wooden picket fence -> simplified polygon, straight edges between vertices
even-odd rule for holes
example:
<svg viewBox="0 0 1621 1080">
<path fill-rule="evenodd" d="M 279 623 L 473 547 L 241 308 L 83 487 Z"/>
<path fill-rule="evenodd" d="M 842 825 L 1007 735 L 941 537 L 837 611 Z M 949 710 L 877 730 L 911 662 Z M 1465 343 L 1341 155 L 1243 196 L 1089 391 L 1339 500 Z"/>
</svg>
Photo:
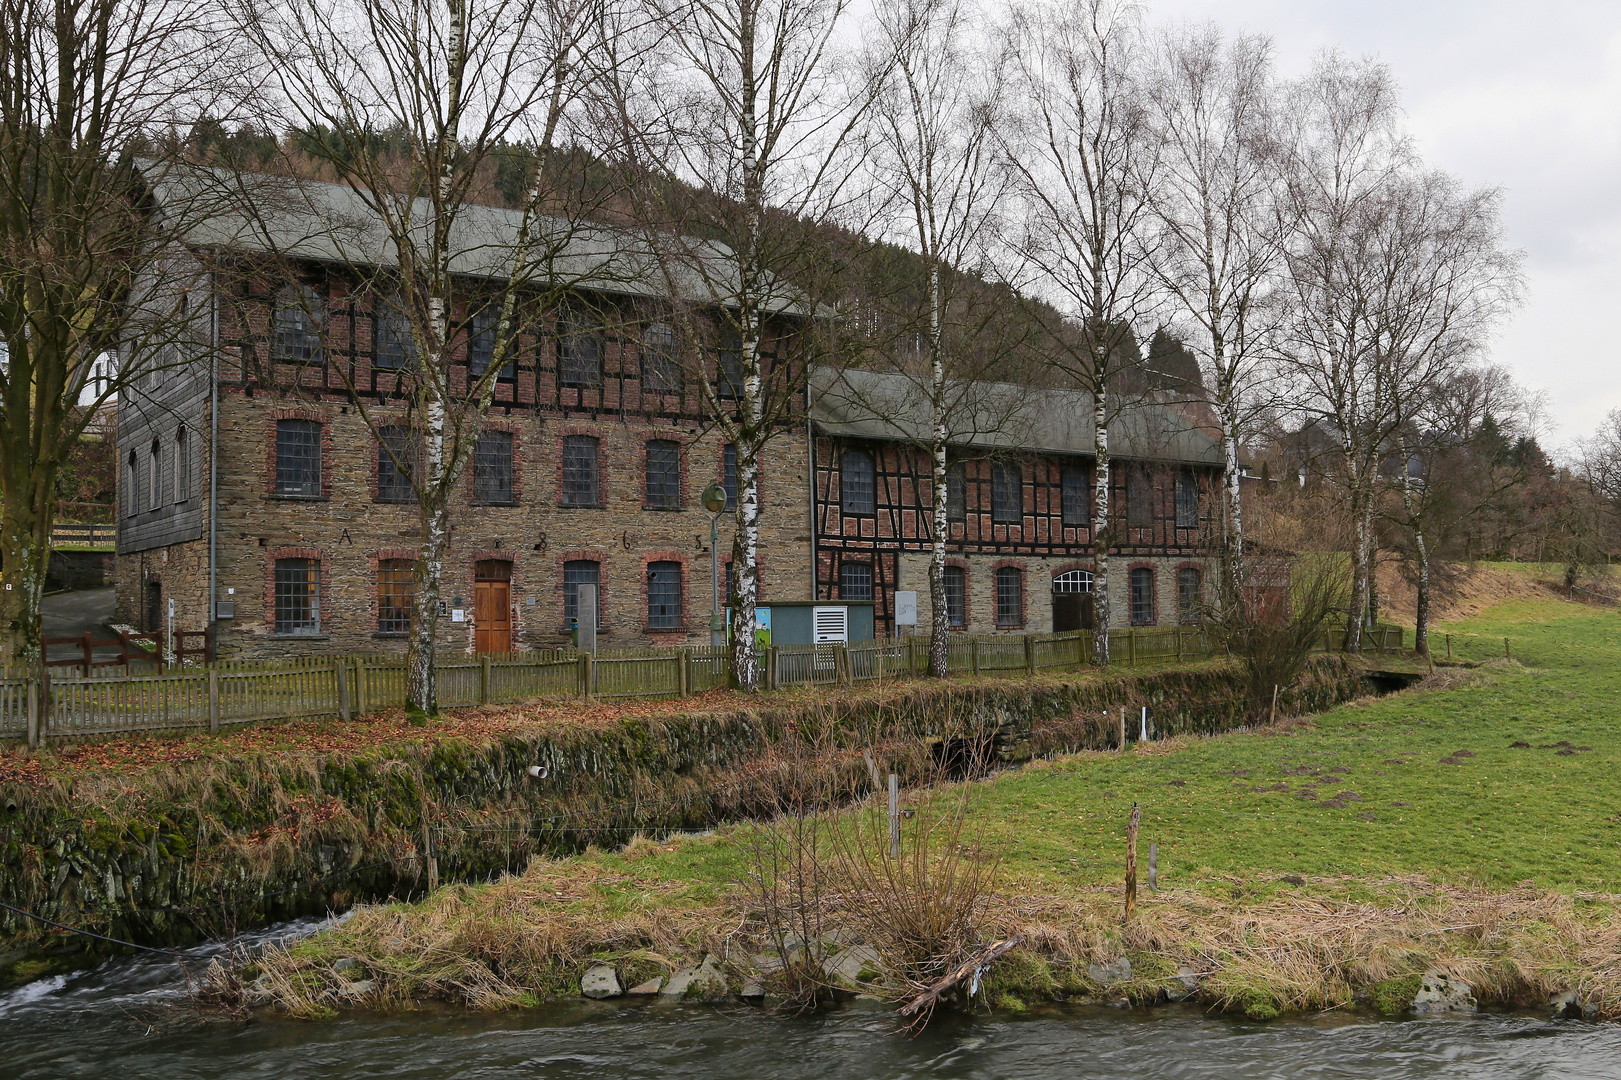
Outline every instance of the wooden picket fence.
<svg viewBox="0 0 1621 1080">
<path fill-rule="evenodd" d="M 53 740 L 156 731 L 219 731 L 236 725 L 297 719 L 347 719 L 406 704 L 407 670 L 401 654 L 260 660 L 227 660 L 142 674 L 103 674 L 96 665 L 41 680 L 0 677 L 0 739 L 26 739 L 31 747 Z M 729 654 L 724 647 L 605 650 L 593 654 L 564 649 L 490 656 L 444 654 L 435 661 L 440 705 L 447 708 L 508 704 L 535 699 L 614 699 L 689 696 L 728 684 Z M 844 685 L 927 672 L 928 640 L 912 637 L 843 644 L 770 646 L 761 657 L 767 690 L 801 686 Z M 952 635 L 948 672 L 971 677 L 1034 675 L 1040 671 L 1083 666 L 1092 660 L 1093 636 L 1085 631 L 1064 634 Z M 1202 627 L 1111 630 L 1112 662 L 1125 666 L 1206 659 L 1218 648 Z M 1366 634 L 1369 649 L 1401 649 L 1404 635 L 1398 627 L 1381 627 Z M 1323 649 L 1344 649 L 1344 631 L 1325 631 Z"/>
</svg>

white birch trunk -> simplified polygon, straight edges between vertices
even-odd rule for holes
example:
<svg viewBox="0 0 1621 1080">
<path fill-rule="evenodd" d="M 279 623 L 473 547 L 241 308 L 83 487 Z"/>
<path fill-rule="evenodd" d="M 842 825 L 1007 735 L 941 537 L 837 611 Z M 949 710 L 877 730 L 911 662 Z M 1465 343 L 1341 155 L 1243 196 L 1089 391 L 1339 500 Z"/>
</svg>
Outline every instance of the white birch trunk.
<svg viewBox="0 0 1621 1080">
<path fill-rule="evenodd" d="M 1101 667 L 1110 664 L 1109 631 L 1112 616 L 1109 589 L 1109 549 L 1112 544 L 1110 506 L 1110 460 L 1108 440 L 1107 392 L 1099 385 L 1094 394 L 1094 426 L 1095 486 L 1092 534 L 1094 558 L 1093 596 L 1095 621 L 1093 662 Z"/>
</svg>

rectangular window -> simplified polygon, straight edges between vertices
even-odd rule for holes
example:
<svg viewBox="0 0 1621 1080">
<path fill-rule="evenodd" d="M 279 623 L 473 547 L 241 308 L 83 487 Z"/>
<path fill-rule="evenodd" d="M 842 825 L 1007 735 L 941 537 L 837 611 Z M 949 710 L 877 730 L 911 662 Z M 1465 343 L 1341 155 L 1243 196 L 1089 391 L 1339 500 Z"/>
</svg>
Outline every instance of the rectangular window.
<svg viewBox="0 0 1621 1080">
<path fill-rule="evenodd" d="M 647 591 L 648 603 L 648 626 L 649 630 L 668 629 L 680 629 L 682 625 L 682 597 L 681 564 L 676 562 L 655 562 L 648 565 Z"/>
<path fill-rule="evenodd" d="M 321 305 L 313 289 L 306 288 L 286 291 L 277 299 L 272 318 L 271 358 L 275 361 L 291 363 L 312 363 L 321 361 L 322 351 L 319 336 L 319 325 L 322 313 Z"/>
<path fill-rule="evenodd" d="M 1129 583 L 1130 617 L 1133 625 L 1152 625 L 1155 621 L 1154 574 L 1152 569 L 1141 567 L 1130 570 Z"/>
<path fill-rule="evenodd" d="M 563 466 L 562 501 L 564 505 L 587 506 L 600 506 L 598 455 L 598 440 L 588 436 L 566 436 L 563 441 Z"/>
<path fill-rule="evenodd" d="M 1191 623 L 1199 621 L 1203 605 L 1201 573 L 1197 568 L 1185 567 L 1178 570 L 1178 605 L 1180 622 Z"/>
<path fill-rule="evenodd" d="M 481 431 L 475 443 L 473 466 L 474 502 L 489 504 L 509 504 L 515 502 L 514 475 L 514 438 L 511 432 L 496 430 Z"/>
<path fill-rule="evenodd" d="M 1022 521 L 1022 466 L 1016 462 L 996 461 L 991 464 L 992 480 L 992 519 L 994 523 L 1017 524 Z"/>
<path fill-rule="evenodd" d="M 1178 529 L 1198 528 L 1199 524 L 1199 493 L 1197 481 L 1193 473 L 1185 470 L 1177 473 L 1175 495 L 1175 524 Z"/>
<path fill-rule="evenodd" d="M 849 601 L 869 601 L 873 599 L 873 568 L 870 563 L 844 562 L 840 566 L 839 590 L 841 599 Z"/>
<path fill-rule="evenodd" d="M 1023 624 L 1023 572 L 1014 567 L 1001 567 L 996 570 L 995 582 L 996 619 L 998 627 L 1015 627 Z"/>
<path fill-rule="evenodd" d="M 601 628 L 602 606 L 600 588 L 600 564 L 594 561 L 584 560 L 572 560 L 564 563 L 563 572 L 564 606 L 565 626 L 571 629 L 576 627 L 578 615 L 579 586 L 583 584 L 597 586 L 599 590 L 598 595 L 597 625 Z"/>
<path fill-rule="evenodd" d="M 1064 526 L 1083 527 L 1089 525 L 1091 504 L 1089 478 L 1086 470 L 1078 465 L 1065 465 L 1062 470 L 1061 483 L 1062 522 Z"/>
<path fill-rule="evenodd" d="M 947 466 L 947 518 L 951 521 L 966 521 L 966 469 L 964 463 L 958 462 Z"/>
<path fill-rule="evenodd" d="M 474 315 L 470 321 L 467 351 L 469 374 L 474 378 L 480 378 L 487 372 L 495 354 L 499 316 L 495 311 L 483 311 Z M 512 352 L 515 342 L 509 341 L 506 347 L 506 358 L 497 376 L 501 379 L 516 379 L 516 360 Z"/>
<path fill-rule="evenodd" d="M 415 367 L 417 350 L 409 321 L 402 311 L 390 304 L 384 304 L 376 317 L 374 323 L 374 366 L 379 369 L 390 370 L 405 370 Z"/>
<path fill-rule="evenodd" d="M 723 448 L 722 483 L 726 498 L 725 510 L 733 512 L 736 508 L 738 493 L 738 467 L 737 448 L 735 444 L 726 444 Z"/>
<path fill-rule="evenodd" d="M 1127 505 L 1126 510 L 1128 527 L 1136 529 L 1152 528 L 1154 516 L 1152 481 L 1145 469 L 1132 468 L 1127 471 Z"/>
<path fill-rule="evenodd" d="M 276 475 L 275 490 L 277 494 L 301 496 L 318 496 L 322 495 L 321 457 L 322 425 L 317 421 L 294 419 L 284 419 L 276 421 Z"/>
<path fill-rule="evenodd" d="M 951 626 L 958 627 L 966 626 L 966 573 L 962 567 L 949 565 L 944 568 L 944 588 L 948 621 Z"/>
<path fill-rule="evenodd" d="M 669 393 L 680 394 L 683 382 L 680 365 L 678 341 L 673 327 L 668 322 L 654 322 L 643 330 L 641 354 L 643 392 L 664 394 Z"/>
<path fill-rule="evenodd" d="M 377 498 L 379 502 L 396 503 L 409 503 L 414 501 L 411 474 L 414 470 L 416 459 L 416 443 L 408 429 L 397 427 L 384 427 L 380 432 L 377 454 Z"/>
<path fill-rule="evenodd" d="M 377 632 L 387 634 L 405 634 L 410 629 L 414 596 L 414 564 L 409 559 L 384 559 L 379 561 L 377 589 L 378 602 Z"/>
<path fill-rule="evenodd" d="M 646 443 L 646 505 L 650 508 L 668 510 L 678 509 L 680 505 L 680 444 L 670 440 L 653 440 Z"/>
<path fill-rule="evenodd" d="M 313 559 L 293 558 L 276 560 L 274 568 L 274 629 L 276 634 L 293 635 L 311 635 L 320 633 L 319 562 Z"/>
<path fill-rule="evenodd" d="M 871 454 L 863 450 L 848 450 L 842 455 L 840 474 L 843 512 L 847 514 L 870 515 L 875 514 L 875 478 L 874 461 Z"/>
<path fill-rule="evenodd" d="M 559 380 L 561 385 L 582 388 L 600 388 L 602 384 L 602 336 L 597 328 L 580 320 L 566 320 L 562 325 L 559 341 Z"/>
<path fill-rule="evenodd" d="M 727 332 L 722 337 L 717 356 L 717 393 L 721 399 L 737 399 L 742 397 L 744 377 L 742 358 L 742 345 L 740 336 L 735 333 Z"/>
</svg>

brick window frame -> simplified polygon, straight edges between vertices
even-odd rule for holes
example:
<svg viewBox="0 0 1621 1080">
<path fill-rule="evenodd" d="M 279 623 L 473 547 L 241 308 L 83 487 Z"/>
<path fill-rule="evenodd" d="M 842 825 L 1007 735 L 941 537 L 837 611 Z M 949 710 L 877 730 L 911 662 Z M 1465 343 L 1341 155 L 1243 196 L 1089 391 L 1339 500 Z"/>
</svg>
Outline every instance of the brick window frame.
<svg viewBox="0 0 1621 1080">
<path fill-rule="evenodd" d="M 639 504 L 642 509 L 659 513 L 668 513 L 686 509 L 688 504 L 689 482 L 689 462 L 691 438 L 672 428 L 652 427 L 635 434 L 636 444 L 640 449 L 640 466 L 637 470 Z M 677 502 L 675 507 L 657 507 L 650 505 L 647 483 L 646 453 L 648 444 L 654 441 L 665 441 L 677 444 Z"/>
<path fill-rule="evenodd" d="M 1205 593 L 1205 565 L 1194 561 L 1181 561 L 1174 567 L 1177 592 L 1176 622 L 1180 625 L 1197 625 L 1197 612 L 1192 620 L 1188 619 L 1182 605 L 1181 581 L 1184 571 L 1192 570 L 1199 575 L 1199 602 L 1203 604 Z"/>
<path fill-rule="evenodd" d="M 1126 578 L 1126 604 L 1129 626 L 1153 626 L 1158 624 L 1158 566 L 1151 562 L 1137 561 L 1128 564 Z M 1137 571 L 1147 571 L 1149 586 L 1149 600 L 1148 607 L 1149 617 L 1146 621 L 1137 619 L 1137 612 L 1133 597 Z"/>
<path fill-rule="evenodd" d="M 277 640 L 287 641 L 302 640 L 323 640 L 331 634 L 328 605 L 331 597 L 331 555 L 321 548 L 287 546 L 267 549 L 264 557 L 263 582 L 263 621 L 270 635 Z M 275 629 L 275 565 L 281 559 L 307 559 L 316 561 L 319 567 L 317 575 L 319 608 L 316 634 L 278 634 Z"/>
<path fill-rule="evenodd" d="M 610 477 L 603 433 L 597 429 L 579 424 L 558 428 L 554 436 L 556 452 L 555 457 L 555 504 L 560 508 L 572 510 L 607 508 Z M 563 500 L 564 484 L 564 451 L 565 439 L 572 436 L 584 436 L 595 440 L 597 449 L 597 501 L 593 503 L 568 503 Z"/>
<path fill-rule="evenodd" d="M 291 408 L 268 410 L 266 429 L 265 495 L 273 499 L 297 502 L 330 500 L 335 457 L 331 421 L 320 410 Z M 278 420 L 300 420 L 320 424 L 321 494 L 317 496 L 286 494 L 277 492 L 277 444 Z"/>
<path fill-rule="evenodd" d="M 512 443 L 512 497 L 510 501 L 489 502 L 477 500 L 474 476 L 474 462 L 470 458 L 466 467 L 465 492 L 467 505 L 485 507 L 510 507 L 520 505 L 523 497 L 523 438 L 521 425 L 509 420 L 486 419 L 480 431 L 498 431 L 510 435 Z M 604 483 L 602 446 L 599 436 L 598 451 L 599 492 Z M 559 500 L 561 500 L 561 452 L 559 452 L 558 474 L 559 482 Z M 476 443 L 473 451 L 476 456 Z"/>
<path fill-rule="evenodd" d="M 995 561 L 991 568 L 992 581 L 991 604 L 991 625 L 998 629 L 1021 629 L 1028 626 L 1029 584 L 1029 574 L 1027 565 L 1023 560 L 1004 559 Z M 1003 623 L 999 617 L 999 601 L 996 584 L 999 574 L 1002 569 L 1016 570 L 1020 576 L 1020 589 L 1018 621 L 1014 623 Z"/>
<path fill-rule="evenodd" d="M 638 567 L 639 608 L 636 621 L 645 634 L 659 644 L 679 643 L 685 640 L 692 617 L 691 565 L 686 553 L 669 551 L 648 552 L 640 557 Z M 648 575 L 651 564 L 660 562 L 677 563 L 680 567 L 681 599 L 681 621 L 677 627 L 653 628 L 646 625 L 649 601 Z"/>
<path fill-rule="evenodd" d="M 402 548 L 379 549 L 368 554 L 369 566 L 370 597 L 368 623 L 372 636 L 387 639 L 402 639 L 408 636 L 408 632 L 383 632 L 378 630 L 380 611 L 381 563 L 386 560 L 405 560 L 415 563 L 419 556 L 417 549 Z"/>
<path fill-rule="evenodd" d="M 564 568 L 566 563 L 581 561 L 598 563 L 598 632 L 612 626 L 610 601 L 612 592 L 609 557 L 606 552 L 592 549 L 578 549 L 563 552 L 554 558 L 553 574 L 554 616 L 553 625 L 558 633 L 568 633 L 569 627 L 566 612 L 566 599 L 564 583 Z M 513 570 L 516 576 L 516 563 Z"/>
</svg>

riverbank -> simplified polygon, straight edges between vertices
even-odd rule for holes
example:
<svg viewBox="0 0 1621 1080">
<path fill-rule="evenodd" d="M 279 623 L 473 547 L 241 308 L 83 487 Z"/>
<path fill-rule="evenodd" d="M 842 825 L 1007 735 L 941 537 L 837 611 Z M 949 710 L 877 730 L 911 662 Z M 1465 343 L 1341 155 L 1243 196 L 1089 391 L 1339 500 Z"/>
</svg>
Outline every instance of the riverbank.
<svg viewBox="0 0 1621 1080">
<path fill-rule="evenodd" d="M 954 791 L 970 790 L 974 841 L 1001 869 L 975 910 L 975 941 L 1022 935 L 1026 943 L 992 968 L 985 987 L 992 1003 L 1015 1010 L 1051 998 L 1147 1001 L 1183 996 L 1257 1016 L 1347 1005 L 1408 1009 L 1426 979 L 1456 978 L 1477 1003 L 1547 1007 L 1551 996 L 1570 994 L 1563 1007 L 1611 1018 L 1621 1013 L 1617 900 L 1621 878 L 1615 806 L 1621 803 L 1621 743 L 1613 704 L 1621 687 L 1621 617 L 1614 609 L 1541 598 L 1508 601 L 1448 627 L 1458 653 L 1484 653 L 1510 636 L 1516 658 L 1465 672 L 1444 670 L 1418 689 L 1343 706 L 1269 731 L 1208 737 L 1185 735 L 1134 748 L 1064 755 Z M 579 979 L 592 964 L 611 965 L 623 987 L 712 962 L 739 992 L 775 935 L 757 900 L 762 830 L 739 826 L 711 836 L 533 863 L 526 872 L 491 885 L 445 889 L 420 904 L 362 908 L 340 928 L 266 957 L 245 972 L 246 1000 L 269 1001 L 310 1016 L 350 1005 L 392 1007 L 439 999 L 486 1009 L 579 994 Z M 1140 847 L 1158 845 L 1158 892 L 1141 891 L 1135 920 L 1122 922 L 1123 831 L 1133 802 L 1141 809 Z M 861 925 L 841 925 L 837 905 L 821 913 L 837 936 L 829 952 L 863 947 Z M 880 976 L 867 990 L 884 993 L 884 957 L 865 954 L 850 974 Z M 1439 997 L 1464 1000 L 1449 983 Z"/>
</svg>

